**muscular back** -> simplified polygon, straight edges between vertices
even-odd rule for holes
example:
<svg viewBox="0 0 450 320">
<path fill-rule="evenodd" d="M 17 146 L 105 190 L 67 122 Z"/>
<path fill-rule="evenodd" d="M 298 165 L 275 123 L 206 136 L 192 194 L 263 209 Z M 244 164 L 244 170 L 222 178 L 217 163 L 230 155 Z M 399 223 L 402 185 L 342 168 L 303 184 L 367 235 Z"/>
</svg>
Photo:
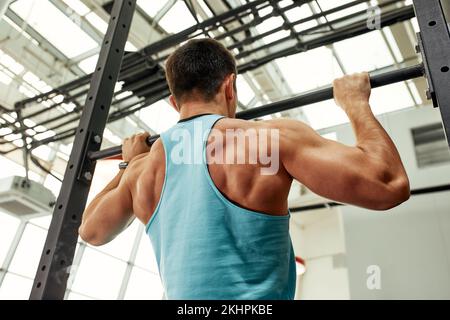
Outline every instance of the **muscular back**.
<svg viewBox="0 0 450 320">
<path fill-rule="evenodd" d="M 258 158 L 256 163 L 249 161 L 249 154 L 257 154 L 258 150 L 254 150 L 259 146 L 247 140 L 234 140 L 235 144 L 229 143 L 225 138 L 227 133 L 234 132 L 251 132 L 256 133 L 256 140 L 259 141 L 261 135 L 268 136 L 268 130 L 275 130 L 272 123 L 263 121 L 257 122 L 225 118 L 218 121 L 214 127 L 215 135 L 209 135 L 207 150 L 219 150 L 222 146 L 223 154 L 235 154 L 234 161 L 223 161 L 226 163 L 215 163 L 211 161 L 214 154 L 207 153 L 210 175 L 217 188 L 231 201 L 247 209 L 273 215 L 286 215 L 288 210 L 287 199 L 292 179 L 283 166 L 279 158 L 277 160 L 279 164 L 278 169 L 272 174 L 261 174 L 261 169 L 269 167 L 267 163 L 261 163 Z M 133 159 L 125 173 L 125 177 L 133 199 L 133 211 L 137 218 L 145 224 L 149 221 L 159 201 L 164 181 L 165 171 L 165 157 L 163 144 L 159 138 L 153 145 L 150 152 Z M 279 157 L 278 150 L 268 143 L 268 150 L 260 150 L 273 158 Z M 244 163 L 237 163 L 237 155 L 239 151 L 246 155 Z M 224 139 L 215 139 L 216 134 L 222 135 Z"/>
<path fill-rule="evenodd" d="M 280 119 L 268 121 L 248 121 L 226 118 L 219 120 L 215 126 L 215 133 L 226 134 L 228 130 L 253 130 L 259 139 L 267 133 L 267 129 L 279 132 L 278 143 L 270 143 L 265 153 L 279 156 L 278 169 L 272 174 L 264 175 L 261 170 L 267 166 L 264 161 L 252 162 L 210 163 L 209 168 L 210 175 L 217 188 L 230 200 L 245 208 L 271 215 L 285 215 L 287 211 L 287 198 L 292 179 L 295 179 L 317 194 L 334 201 L 350 204 L 373 210 L 387 210 L 407 200 L 410 195 L 409 182 L 399 154 L 392 140 L 372 113 L 369 103 L 370 83 L 367 73 L 344 77 L 334 82 L 335 100 L 347 113 L 356 137 L 356 146 L 349 146 L 323 138 L 307 125 L 296 120 Z M 148 222 L 159 201 L 165 175 L 165 163 L 164 148 L 161 141 L 157 141 L 149 152 L 143 134 L 124 141 L 123 151 L 131 161 L 128 169 L 120 172 L 93 200 L 85 210 L 79 236 L 93 245 L 99 245 L 109 242 L 129 224 L 130 219 L 136 217 L 144 223 Z M 232 114 L 227 108 L 232 105 L 234 77 L 230 77 L 223 86 L 214 104 L 205 106 L 185 105 L 191 116 L 215 110 L 217 114 Z M 223 147 L 225 154 L 231 146 L 219 139 L 214 139 L 212 132 L 206 146 Z M 242 148 L 245 154 L 252 154 L 256 146 L 239 141 L 236 146 Z M 213 154 L 207 151 L 208 159 L 214 158 Z"/>
</svg>

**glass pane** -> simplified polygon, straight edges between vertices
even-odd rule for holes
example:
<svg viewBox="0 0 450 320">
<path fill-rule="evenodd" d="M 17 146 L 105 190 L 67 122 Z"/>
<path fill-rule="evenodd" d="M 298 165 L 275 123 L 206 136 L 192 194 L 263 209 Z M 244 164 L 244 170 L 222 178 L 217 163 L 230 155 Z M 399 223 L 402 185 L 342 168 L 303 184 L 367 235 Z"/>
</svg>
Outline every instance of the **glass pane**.
<svg viewBox="0 0 450 320">
<path fill-rule="evenodd" d="M 73 292 L 72 290 L 68 295 L 67 300 L 93 300 L 93 299 L 87 296 Z"/>
<path fill-rule="evenodd" d="M 294 93 L 301 93 L 322 86 L 330 84 L 334 78 L 342 76 L 342 72 L 331 50 L 326 48 L 319 48 L 307 52 L 280 59 L 276 61 L 282 72 L 288 84 Z"/>
<path fill-rule="evenodd" d="M 143 121 L 152 129 L 156 132 L 159 133 L 166 130 L 175 125 L 179 118 L 179 114 L 164 100 L 161 100 L 141 110 L 137 114 L 139 118 Z"/>
<path fill-rule="evenodd" d="M 238 75 L 236 80 L 237 88 L 237 93 L 239 101 L 245 105 L 247 105 L 255 96 L 255 94 L 248 83 L 247 82 L 242 75 Z"/>
<path fill-rule="evenodd" d="M 310 105 L 303 107 L 302 109 L 306 116 L 312 128 L 316 129 L 316 130 L 329 127 L 348 122 L 349 121 L 347 116 L 343 110 L 335 104 L 333 100 L 328 100 L 330 101 L 326 101 Z"/>
<path fill-rule="evenodd" d="M 39 1 L 35 0 L 31 2 L 28 0 L 20 0 L 11 4 L 10 8 L 18 14 L 21 18 L 25 20 L 38 32 L 69 58 L 72 58 L 98 46 L 98 44 L 89 36 L 73 21 L 48 1 Z M 70 41 L 68 41 L 68 36 L 70 36 Z"/>
<path fill-rule="evenodd" d="M 328 20 L 335 20 L 345 16 L 351 15 L 350 14 L 365 10 L 369 7 L 364 3 L 360 3 L 362 4 L 355 5 L 349 8 L 340 11 L 333 14 L 327 15 Z M 346 4 L 352 1 L 353 0 L 319 0 L 319 3 L 322 10 L 325 11 L 338 7 L 338 6 Z"/>
<path fill-rule="evenodd" d="M 51 222 L 52 216 L 50 215 L 46 216 L 30 219 L 32 220 L 29 220 L 30 223 L 40 227 L 48 230 L 49 227 Z"/>
<path fill-rule="evenodd" d="M 165 1 L 156 1 L 142 0 L 138 0 L 137 3 L 137 5 L 141 7 L 149 16 L 153 17 L 161 10 L 165 3 Z"/>
<path fill-rule="evenodd" d="M 84 252 L 80 265 L 77 269 L 74 282 L 72 288 L 75 291 L 92 297 L 98 299 L 116 299 L 120 288 L 126 267 L 126 263 L 87 247 Z"/>
<path fill-rule="evenodd" d="M 7 273 L 2 284 L 0 288 L 0 300 L 25 300 L 29 299 L 30 294 L 33 281 L 29 279 L 13 274 Z"/>
<path fill-rule="evenodd" d="M 52 176 L 51 175 L 47 175 L 45 180 L 44 182 L 44 186 L 50 190 L 52 191 L 52 192 L 55 196 L 59 195 L 59 193 L 61 186 L 61 182 Z"/>
<path fill-rule="evenodd" d="M 143 268 L 152 272 L 157 273 L 159 272 L 155 255 L 149 238 L 148 239 L 148 235 L 144 232 L 142 236 L 142 238 L 136 258 L 136 259 L 134 263 L 139 266 Z"/>
<path fill-rule="evenodd" d="M 176 33 L 186 29 L 197 23 L 194 18 L 188 9 L 183 1 L 177 1 L 173 7 L 167 12 L 159 22 L 160 26 L 170 33 Z"/>
<path fill-rule="evenodd" d="M 0 178 L 7 177 L 14 175 L 23 176 L 25 175 L 25 171 L 23 167 L 6 158 L 7 157 L 0 156 L 0 165 L 2 169 L 1 171 L 0 169 Z"/>
<path fill-rule="evenodd" d="M 342 62 L 347 73 L 351 73 L 365 71 L 369 71 L 388 66 L 393 65 L 395 62 L 389 51 L 388 47 L 379 30 L 333 44 L 336 51 Z"/>
<path fill-rule="evenodd" d="M 129 281 L 126 293 L 124 299 L 131 300 L 131 299 L 136 300 L 142 299 L 149 300 L 161 300 L 164 292 L 159 276 L 143 270 L 139 268 L 133 268 Z"/>
<path fill-rule="evenodd" d="M 15 254 L 10 266 L 10 270 L 15 273 L 29 277 L 34 278 L 38 265 L 46 238 L 47 232 L 41 228 L 30 224 L 29 223 L 26 227 L 23 235 Z"/>
<path fill-rule="evenodd" d="M 95 68 L 97 64 L 99 55 L 97 54 L 83 60 L 78 64 L 81 69 L 86 73 L 88 74 L 94 72 Z"/>
<path fill-rule="evenodd" d="M 19 219 L 4 213 L 0 211 L 0 266 L 2 264 L 17 230 L 20 223 Z"/>
<path fill-rule="evenodd" d="M 395 84 L 374 89 L 371 96 L 371 100 L 370 100 L 372 109 L 375 115 L 377 115 L 409 107 L 414 106 L 414 102 L 409 92 L 405 83 L 397 83 Z"/>
<path fill-rule="evenodd" d="M 107 244 L 96 248 L 98 250 L 123 260 L 128 261 L 130 256 L 131 250 L 137 233 L 138 227 L 140 223 L 137 219 L 127 229 L 118 236 L 114 240 Z"/>
</svg>

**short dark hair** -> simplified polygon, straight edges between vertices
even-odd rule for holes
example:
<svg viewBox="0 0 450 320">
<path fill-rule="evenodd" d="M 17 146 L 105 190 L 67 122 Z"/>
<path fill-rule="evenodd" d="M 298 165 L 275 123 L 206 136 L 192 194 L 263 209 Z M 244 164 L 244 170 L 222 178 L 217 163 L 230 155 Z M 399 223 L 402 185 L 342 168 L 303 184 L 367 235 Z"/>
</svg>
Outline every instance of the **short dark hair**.
<svg viewBox="0 0 450 320">
<path fill-rule="evenodd" d="M 177 102 L 180 103 L 186 99 L 188 94 L 199 93 L 206 102 L 213 100 L 225 78 L 232 73 L 237 74 L 236 61 L 230 51 L 218 41 L 207 38 L 205 39 L 194 39 L 189 41 L 180 47 L 170 55 L 166 63 L 166 78 L 171 92 Z"/>
</svg>

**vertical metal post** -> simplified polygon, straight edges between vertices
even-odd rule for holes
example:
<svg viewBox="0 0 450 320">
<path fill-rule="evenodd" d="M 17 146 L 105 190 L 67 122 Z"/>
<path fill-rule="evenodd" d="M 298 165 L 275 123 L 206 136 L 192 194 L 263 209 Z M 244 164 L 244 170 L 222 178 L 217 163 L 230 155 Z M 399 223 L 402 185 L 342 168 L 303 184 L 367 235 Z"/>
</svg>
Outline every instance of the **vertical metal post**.
<svg viewBox="0 0 450 320">
<path fill-rule="evenodd" d="M 415 10 L 420 29 L 420 33 L 418 34 L 419 48 L 423 57 L 429 88 L 428 96 L 432 99 L 435 106 L 439 107 L 449 146 L 450 146 L 450 35 L 442 4 L 440 0 L 413 0 Z"/>
<path fill-rule="evenodd" d="M 52 219 L 32 289 L 30 299 L 63 299 L 66 288 L 70 267 L 72 263 L 77 242 L 79 226 L 86 202 L 95 166 L 95 161 L 90 160 L 87 155 L 90 152 L 99 150 L 115 86 L 121 66 L 124 50 L 136 4 L 136 0 L 115 0 L 111 13 L 108 29 L 102 44 L 96 69 L 92 77 L 90 87 L 85 105 L 75 137 L 71 154 L 66 170 L 61 190 L 54 210 Z"/>
<path fill-rule="evenodd" d="M 144 225 L 140 224 L 134 240 L 132 249 L 128 260 L 127 265 L 119 292 L 117 299 L 118 300 L 123 300 L 125 296 L 128 285 L 131 275 L 131 273 L 135 264 L 136 257 L 139 249 L 142 238 L 142 235 L 144 231 Z"/>
</svg>

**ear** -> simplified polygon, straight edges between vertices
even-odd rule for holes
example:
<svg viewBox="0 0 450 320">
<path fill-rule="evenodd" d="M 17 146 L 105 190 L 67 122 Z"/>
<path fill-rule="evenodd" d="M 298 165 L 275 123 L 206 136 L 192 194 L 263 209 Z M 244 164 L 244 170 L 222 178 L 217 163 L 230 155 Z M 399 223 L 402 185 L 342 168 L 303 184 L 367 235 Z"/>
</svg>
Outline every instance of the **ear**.
<svg viewBox="0 0 450 320">
<path fill-rule="evenodd" d="M 236 76 L 234 73 L 230 75 L 225 79 L 225 92 L 227 100 L 232 100 L 236 98 L 235 86 Z"/>
<path fill-rule="evenodd" d="M 173 108 L 179 113 L 180 111 L 176 101 L 173 95 L 170 95 L 169 100 L 170 103 Z"/>
</svg>

